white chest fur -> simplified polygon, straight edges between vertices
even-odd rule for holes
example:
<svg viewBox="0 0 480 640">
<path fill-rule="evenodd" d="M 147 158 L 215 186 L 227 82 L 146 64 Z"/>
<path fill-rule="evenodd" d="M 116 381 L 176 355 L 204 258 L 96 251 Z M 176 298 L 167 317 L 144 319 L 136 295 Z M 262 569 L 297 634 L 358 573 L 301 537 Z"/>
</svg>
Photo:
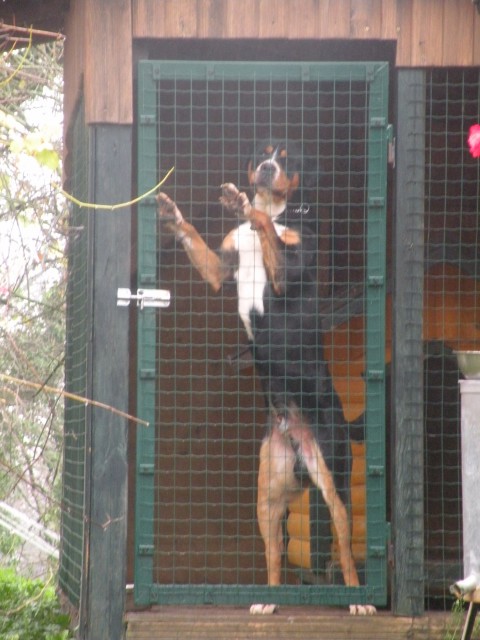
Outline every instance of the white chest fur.
<svg viewBox="0 0 480 640">
<path fill-rule="evenodd" d="M 234 233 L 234 244 L 239 256 L 239 262 L 235 277 L 237 281 L 238 303 L 238 313 L 243 322 L 249 338 L 253 340 L 253 334 L 250 315 L 253 310 L 260 315 L 264 315 L 264 291 L 267 280 L 267 276 L 263 261 L 261 246 L 257 232 L 251 229 L 251 223 L 247 222 L 239 226 Z M 277 236 L 285 230 L 284 226 L 274 223 Z"/>
</svg>

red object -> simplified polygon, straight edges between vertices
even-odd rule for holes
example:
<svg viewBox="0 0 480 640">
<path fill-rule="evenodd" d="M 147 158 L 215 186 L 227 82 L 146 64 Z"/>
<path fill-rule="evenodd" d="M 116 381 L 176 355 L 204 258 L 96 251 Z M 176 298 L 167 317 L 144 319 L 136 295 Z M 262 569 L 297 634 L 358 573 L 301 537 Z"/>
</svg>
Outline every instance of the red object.
<svg viewBox="0 0 480 640">
<path fill-rule="evenodd" d="M 470 148 L 470 152 L 473 158 L 480 158 L 480 124 L 476 124 L 471 126 L 469 130 L 468 143 Z"/>
</svg>

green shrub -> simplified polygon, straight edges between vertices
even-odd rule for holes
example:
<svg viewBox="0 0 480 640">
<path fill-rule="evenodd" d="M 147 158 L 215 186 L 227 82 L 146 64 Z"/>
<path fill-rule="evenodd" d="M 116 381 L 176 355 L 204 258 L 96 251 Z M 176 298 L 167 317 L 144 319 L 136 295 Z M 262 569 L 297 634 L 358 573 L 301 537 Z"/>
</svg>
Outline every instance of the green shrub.
<svg viewBox="0 0 480 640">
<path fill-rule="evenodd" d="M 30 580 L 17 575 L 13 570 L 0 568 L 0 639 L 5 640 L 67 640 L 73 637 L 69 630 L 69 616 L 62 613 L 53 587 L 46 585 L 40 580 Z"/>
</svg>

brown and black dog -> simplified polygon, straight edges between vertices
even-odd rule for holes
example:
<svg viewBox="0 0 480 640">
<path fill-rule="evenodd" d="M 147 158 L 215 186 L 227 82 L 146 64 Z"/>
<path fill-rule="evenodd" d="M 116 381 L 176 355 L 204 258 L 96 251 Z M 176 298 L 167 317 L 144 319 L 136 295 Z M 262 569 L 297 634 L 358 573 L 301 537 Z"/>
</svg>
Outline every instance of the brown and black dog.
<svg viewBox="0 0 480 640">
<path fill-rule="evenodd" d="M 174 233 L 203 279 L 217 292 L 225 279 L 233 277 L 237 284 L 239 314 L 245 327 L 270 413 L 270 424 L 260 451 L 257 511 L 259 526 L 264 541 L 269 585 L 280 585 L 283 544 L 282 520 L 290 501 L 301 489 L 300 475 L 305 475 L 318 487 L 328 508 L 337 536 L 343 577 L 346 586 L 359 586 L 359 580 L 352 555 L 348 503 L 350 467 L 350 448 L 347 425 L 324 358 L 319 318 L 316 273 L 318 241 L 308 224 L 311 207 L 295 195 L 302 192 L 302 158 L 284 142 L 274 142 L 263 146 L 248 164 L 248 178 L 254 192 L 252 201 L 232 183 L 222 185 L 221 202 L 227 210 L 240 217 L 241 223 L 226 235 L 218 252 L 212 251 L 192 225 L 186 221 L 176 204 L 163 192 L 157 196 L 159 216 Z"/>
</svg>

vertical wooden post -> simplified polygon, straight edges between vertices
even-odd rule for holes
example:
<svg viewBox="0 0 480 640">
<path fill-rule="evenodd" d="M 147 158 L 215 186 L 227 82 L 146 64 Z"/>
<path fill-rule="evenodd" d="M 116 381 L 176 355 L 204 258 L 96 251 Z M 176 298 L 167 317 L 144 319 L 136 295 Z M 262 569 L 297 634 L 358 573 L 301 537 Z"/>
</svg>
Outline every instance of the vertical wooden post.
<svg viewBox="0 0 480 640">
<path fill-rule="evenodd" d="M 409 616 L 421 615 L 424 610 L 424 471 L 423 449 L 424 445 L 423 394 L 423 344 L 422 339 L 423 317 L 424 249 L 424 177 L 425 155 L 425 72 L 421 70 L 399 70 L 397 74 L 396 187 L 395 224 L 393 343 L 394 355 L 393 359 L 392 418 L 394 433 L 392 516 L 395 566 L 393 576 L 392 604 L 394 613 Z"/>
<path fill-rule="evenodd" d="M 108 411 L 92 408 L 88 425 L 86 498 L 85 553 L 80 613 L 80 638 L 85 639 L 105 640 L 120 639 L 124 636 L 127 511 L 127 421 Z M 89 349 L 90 361 L 88 383 L 90 397 L 120 410 L 128 411 L 128 378 L 129 358 L 128 309 L 116 308 L 117 288 L 130 285 L 130 207 L 113 211 L 89 210 L 94 222 L 90 240 L 93 280 L 91 291 L 92 333 Z M 90 202 L 112 204 L 131 200 L 131 166 L 132 132 L 130 126 L 112 125 L 98 125 L 90 127 Z"/>
</svg>

